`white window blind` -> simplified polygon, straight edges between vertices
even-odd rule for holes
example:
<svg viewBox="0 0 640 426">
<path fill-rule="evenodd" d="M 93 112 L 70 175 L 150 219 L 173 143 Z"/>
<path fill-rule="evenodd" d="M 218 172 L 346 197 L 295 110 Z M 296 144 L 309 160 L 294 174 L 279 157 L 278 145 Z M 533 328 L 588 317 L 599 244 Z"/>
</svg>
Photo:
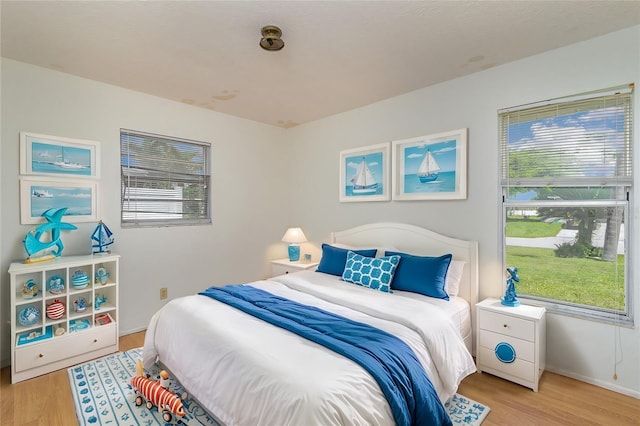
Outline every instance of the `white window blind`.
<svg viewBox="0 0 640 426">
<path fill-rule="evenodd" d="M 124 129 L 121 129 L 121 222 L 123 227 L 168 226 L 206 224 L 211 223 L 210 206 L 210 144 L 206 143 Z"/>
<path fill-rule="evenodd" d="M 540 104 L 500 111 L 501 169 L 502 185 L 525 186 L 570 185 L 611 185 L 630 184 L 632 180 L 631 131 L 632 85 L 571 98 L 557 99 Z"/>
</svg>

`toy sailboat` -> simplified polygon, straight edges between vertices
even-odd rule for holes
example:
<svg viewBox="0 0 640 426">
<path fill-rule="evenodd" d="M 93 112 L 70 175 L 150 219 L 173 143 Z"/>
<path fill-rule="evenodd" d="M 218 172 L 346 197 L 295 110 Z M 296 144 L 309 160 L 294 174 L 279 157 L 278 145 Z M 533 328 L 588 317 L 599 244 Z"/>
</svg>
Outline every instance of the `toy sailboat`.
<svg viewBox="0 0 640 426">
<path fill-rule="evenodd" d="M 68 208 L 63 208 L 57 209 L 53 208 L 45 211 L 42 215 L 47 221 L 25 235 L 24 246 L 26 251 L 29 256 L 24 263 L 30 263 L 52 259 L 61 255 L 64 248 L 60 235 L 62 230 L 76 230 L 76 226 L 68 223 L 62 222 L 62 218 Z M 50 241 L 42 241 L 41 239 L 46 232 L 51 232 Z M 41 256 L 33 256 L 39 253 Z M 57 247 L 57 250 L 52 250 Z"/>
<path fill-rule="evenodd" d="M 92 248 L 93 254 L 103 254 L 110 253 L 109 246 L 114 243 L 115 238 L 109 228 L 108 228 L 101 220 L 91 235 L 92 244 Z"/>
</svg>

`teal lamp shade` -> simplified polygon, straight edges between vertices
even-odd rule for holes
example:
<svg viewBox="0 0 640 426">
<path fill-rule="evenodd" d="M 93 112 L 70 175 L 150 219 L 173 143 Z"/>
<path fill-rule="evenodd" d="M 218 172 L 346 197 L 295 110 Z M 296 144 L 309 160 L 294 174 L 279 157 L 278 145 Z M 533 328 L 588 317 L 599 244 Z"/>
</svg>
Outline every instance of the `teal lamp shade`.
<svg viewBox="0 0 640 426">
<path fill-rule="evenodd" d="M 288 250 L 289 258 L 290 262 L 299 261 L 300 257 L 300 243 L 306 242 L 307 240 L 301 228 L 297 227 L 288 228 L 285 234 L 282 239 L 283 242 L 289 243 Z"/>
</svg>

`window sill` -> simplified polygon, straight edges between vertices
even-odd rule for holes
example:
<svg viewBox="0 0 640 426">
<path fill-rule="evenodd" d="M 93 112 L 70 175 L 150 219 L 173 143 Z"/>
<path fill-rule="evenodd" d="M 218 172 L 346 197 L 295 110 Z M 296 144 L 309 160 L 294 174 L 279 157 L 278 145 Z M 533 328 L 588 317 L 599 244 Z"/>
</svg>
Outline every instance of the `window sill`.
<svg viewBox="0 0 640 426">
<path fill-rule="evenodd" d="M 540 306 L 545 307 L 548 313 L 571 317 L 585 320 L 594 321 L 606 324 L 628 328 L 634 328 L 634 321 L 632 316 L 627 315 L 604 310 L 586 308 L 581 306 L 565 305 L 537 299 L 518 296 L 518 299 L 523 303 L 535 306 Z"/>
</svg>

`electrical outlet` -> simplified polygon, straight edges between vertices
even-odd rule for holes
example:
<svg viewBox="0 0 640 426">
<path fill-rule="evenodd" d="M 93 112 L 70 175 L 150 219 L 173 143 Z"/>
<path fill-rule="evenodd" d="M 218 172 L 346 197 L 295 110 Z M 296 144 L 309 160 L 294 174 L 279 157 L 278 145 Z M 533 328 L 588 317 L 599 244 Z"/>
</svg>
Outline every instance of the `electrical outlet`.
<svg viewBox="0 0 640 426">
<path fill-rule="evenodd" d="M 164 287 L 160 289 L 160 299 L 166 299 L 168 296 L 168 289 L 165 287 Z"/>
</svg>

